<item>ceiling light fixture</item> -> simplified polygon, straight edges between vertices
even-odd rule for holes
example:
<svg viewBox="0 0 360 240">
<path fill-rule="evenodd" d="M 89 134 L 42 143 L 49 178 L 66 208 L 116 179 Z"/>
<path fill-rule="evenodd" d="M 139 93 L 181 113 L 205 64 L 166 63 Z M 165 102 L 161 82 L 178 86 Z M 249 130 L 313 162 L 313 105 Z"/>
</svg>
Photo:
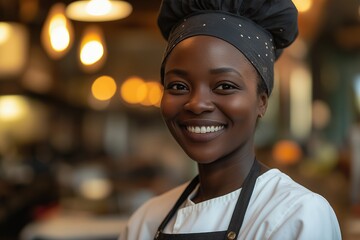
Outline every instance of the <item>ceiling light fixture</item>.
<svg viewBox="0 0 360 240">
<path fill-rule="evenodd" d="M 132 6 L 127 2 L 123 1 L 109 0 L 85 0 L 81 1 L 76 1 L 68 5 L 66 11 L 66 15 L 71 19 L 79 21 L 91 22 L 95 22 L 110 21 L 122 19 L 127 17 L 131 14 L 132 10 Z"/>
<path fill-rule="evenodd" d="M 65 5 L 62 3 L 58 3 L 53 5 L 50 10 L 48 15 L 44 23 L 41 34 L 41 40 L 44 48 L 50 57 L 54 59 L 59 59 L 65 55 L 70 49 L 72 45 L 74 39 L 73 38 L 74 32 L 71 21 L 65 16 Z"/>
<path fill-rule="evenodd" d="M 85 28 L 80 44 L 79 49 L 79 55 L 80 65 L 84 71 L 89 72 L 94 72 L 100 69 L 104 64 L 106 60 L 107 56 L 107 52 L 106 43 L 103 34 L 102 29 L 98 26 L 94 25 L 90 25 Z"/>
</svg>

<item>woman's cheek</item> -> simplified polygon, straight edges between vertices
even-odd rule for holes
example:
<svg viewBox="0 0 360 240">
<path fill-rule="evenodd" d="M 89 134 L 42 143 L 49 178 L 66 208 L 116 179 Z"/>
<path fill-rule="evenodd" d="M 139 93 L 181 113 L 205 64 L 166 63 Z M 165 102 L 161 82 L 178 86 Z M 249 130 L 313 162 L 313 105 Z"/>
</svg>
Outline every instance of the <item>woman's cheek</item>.
<svg viewBox="0 0 360 240">
<path fill-rule="evenodd" d="M 165 120 L 171 118 L 176 115 L 177 110 L 178 108 L 178 104 L 175 98 L 166 94 L 164 94 L 162 98 L 161 105 L 161 112 Z"/>
</svg>

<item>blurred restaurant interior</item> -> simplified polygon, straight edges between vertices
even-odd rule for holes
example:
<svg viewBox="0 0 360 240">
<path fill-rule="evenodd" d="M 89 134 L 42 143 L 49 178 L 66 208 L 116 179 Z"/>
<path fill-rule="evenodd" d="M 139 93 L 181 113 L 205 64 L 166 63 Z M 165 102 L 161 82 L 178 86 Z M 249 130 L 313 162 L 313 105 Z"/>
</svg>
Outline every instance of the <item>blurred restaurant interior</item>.
<svg viewBox="0 0 360 240">
<path fill-rule="evenodd" d="M 128 0 L 124 1 L 92 0 L 84 7 L 70 0 L 0 0 L 0 240 L 63 239 L 116 239 L 126 218 L 144 201 L 190 179 L 196 172 L 196 167 L 171 137 L 158 110 L 163 87 L 159 83 L 162 54 L 166 45 L 156 25 L 156 19 L 161 0 Z M 293 0 L 299 10 L 299 36 L 295 43 L 283 53 L 276 65 L 275 88 L 271 98 L 269 110 L 258 126 L 256 142 L 258 158 L 269 166 L 281 169 L 295 180 L 326 198 L 335 210 L 341 226 L 344 240 L 360 239 L 360 2 L 356 0 Z"/>
</svg>

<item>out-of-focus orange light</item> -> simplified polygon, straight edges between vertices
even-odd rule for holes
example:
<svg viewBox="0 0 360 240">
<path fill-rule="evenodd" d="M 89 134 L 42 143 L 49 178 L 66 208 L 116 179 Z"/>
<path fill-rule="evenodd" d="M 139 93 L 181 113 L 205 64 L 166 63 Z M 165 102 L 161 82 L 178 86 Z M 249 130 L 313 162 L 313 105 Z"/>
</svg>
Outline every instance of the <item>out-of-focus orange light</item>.
<svg viewBox="0 0 360 240">
<path fill-rule="evenodd" d="M 146 83 L 147 91 L 147 95 L 145 99 L 141 102 L 142 105 L 147 106 L 154 106 L 159 107 L 163 92 L 161 84 L 158 82 L 148 82 Z"/>
<path fill-rule="evenodd" d="M 314 0 L 293 0 L 293 2 L 298 10 L 300 12 L 304 12 L 308 11 L 312 7 L 313 1 Z"/>
<path fill-rule="evenodd" d="M 302 151 L 300 147 L 296 142 L 288 140 L 283 140 L 276 143 L 273 148 L 273 152 L 272 152 L 274 160 L 281 164 L 287 165 L 291 165 L 296 163 L 299 162 L 302 156 Z"/>
<path fill-rule="evenodd" d="M 108 76 L 101 76 L 94 81 L 92 85 L 92 93 L 94 97 L 95 98 L 101 101 L 105 101 L 108 100 L 113 97 L 115 93 L 117 88 L 115 80 L 112 77 Z"/>
<path fill-rule="evenodd" d="M 148 89 L 146 83 L 141 78 L 137 77 L 129 77 L 122 85 L 120 91 L 121 96 L 125 102 L 132 104 L 142 103 L 141 102 L 146 98 Z"/>
</svg>

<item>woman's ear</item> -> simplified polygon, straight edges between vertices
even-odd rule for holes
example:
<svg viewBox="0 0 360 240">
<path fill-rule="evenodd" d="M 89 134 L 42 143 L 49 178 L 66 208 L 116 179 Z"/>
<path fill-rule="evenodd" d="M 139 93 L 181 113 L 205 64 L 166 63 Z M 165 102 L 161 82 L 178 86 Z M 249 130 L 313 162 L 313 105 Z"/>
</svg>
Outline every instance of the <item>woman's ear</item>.
<svg viewBox="0 0 360 240">
<path fill-rule="evenodd" d="M 268 95 L 264 92 L 263 92 L 258 95 L 258 117 L 261 118 L 265 115 L 267 109 L 268 103 Z"/>
</svg>

